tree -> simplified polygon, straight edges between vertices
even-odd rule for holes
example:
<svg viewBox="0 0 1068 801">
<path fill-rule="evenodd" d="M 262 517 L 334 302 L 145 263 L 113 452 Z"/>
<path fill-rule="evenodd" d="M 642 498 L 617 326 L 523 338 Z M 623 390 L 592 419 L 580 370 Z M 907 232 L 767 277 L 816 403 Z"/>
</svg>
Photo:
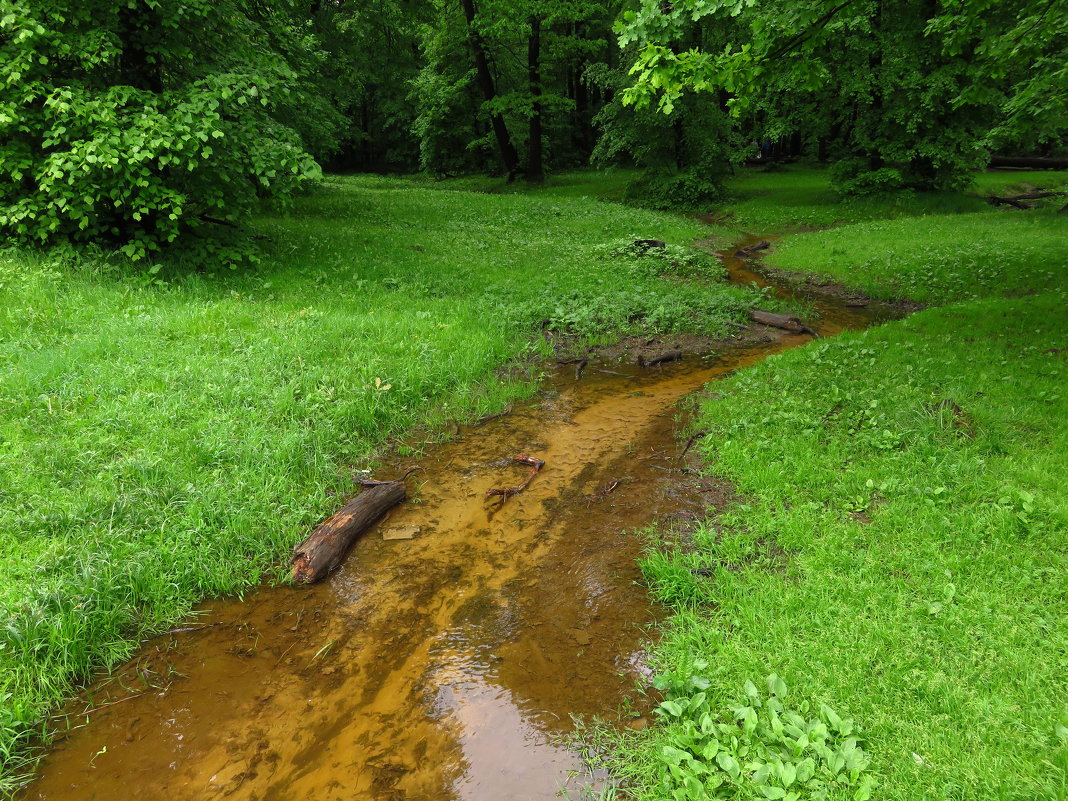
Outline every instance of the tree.
<svg viewBox="0 0 1068 801">
<path fill-rule="evenodd" d="M 333 121 L 327 110 L 301 94 L 299 78 L 278 43 L 284 41 L 291 57 L 309 58 L 315 44 L 288 20 L 233 0 L 37 0 L 32 4 L 0 0 L 0 231 L 21 241 L 48 243 L 59 240 L 103 242 L 141 259 L 180 238 L 193 245 L 199 258 L 219 256 L 218 241 L 197 234 L 238 220 L 261 198 L 285 198 L 299 181 L 318 170 L 294 121 L 301 118 L 303 134 L 329 140 Z"/>
<path fill-rule="evenodd" d="M 512 179 L 522 174 L 531 181 L 541 181 L 549 164 L 587 163 L 593 146 L 592 118 L 599 100 L 591 95 L 584 73 L 587 66 L 605 54 L 610 12 L 606 6 L 592 0 L 561 2 L 542 0 L 450 0 L 438 6 L 436 24 L 428 28 L 424 46 L 427 62 L 414 86 L 420 112 L 415 126 L 421 140 L 424 168 L 440 173 L 490 167 L 484 158 L 492 145 L 499 170 Z"/>
<path fill-rule="evenodd" d="M 717 0 L 678 0 L 670 5 L 644 0 L 637 11 L 627 12 L 619 29 L 621 44 L 641 46 L 626 101 L 669 111 L 688 92 L 728 92 L 733 113 L 742 116 L 759 111 L 772 121 L 785 105 L 799 106 L 803 97 L 822 96 L 826 102 L 811 107 L 811 116 L 795 122 L 841 140 L 844 162 L 838 172 L 840 185 L 852 192 L 906 185 L 922 188 L 952 187 L 967 179 L 967 170 L 984 162 L 992 133 L 1026 106 L 1047 108 L 1055 121 L 1047 135 L 1064 132 L 1064 28 L 1063 0 L 1030 0 L 1011 4 L 1004 0 L 927 0 L 919 5 L 905 0 L 781 0 L 758 3 Z M 718 50 L 672 47 L 693 20 L 707 20 L 733 33 Z M 1034 81 L 1020 74 L 1037 63 L 1044 65 L 1044 77 Z M 1044 33 L 1050 38 L 1025 40 L 1027 33 Z"/>
</svg>

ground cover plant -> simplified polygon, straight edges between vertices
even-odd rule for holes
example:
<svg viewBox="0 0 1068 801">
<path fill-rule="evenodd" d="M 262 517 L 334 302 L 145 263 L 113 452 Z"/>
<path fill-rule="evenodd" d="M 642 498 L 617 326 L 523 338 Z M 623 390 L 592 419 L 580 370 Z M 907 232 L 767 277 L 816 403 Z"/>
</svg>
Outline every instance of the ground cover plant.
<svg viewBox="0 0 1068 801">
<path fill-rule="evenodd" d="M 1059 799 L 1068 781 L 1068 721 L 1062 700 L 1068 695 L 1068 595 L 1068 511 L 1062 478 L 1068 470 L 1068 339 L 1062 323 L 1067 293 L 1063 216 L 986 210 L 975 213 L 900 217 L 782 238 L 772 256 L 776 266 L 831 276 L 882 297 L 911 297 L 945 304 L 863 332 L 849 333 L 776 356 L 714 387 L 695 425 L 710 432 L 702 441 L 709 471 L 732 484 L 742 501 L 716 511 L 685 537 L 655 531 L 643 568 L 654 596 L 674 609 L 654 654 L 671 706 L 659 708 L 665 725 L 625 736 L 610 763 L 637 798 L 924 798 Z M 706 727 L 734 726 L 740 734 L 753 724 L 741 687 L 771 672 L 787 684 L 801 716 L 789 747 L 774 733 L 751 746 L 783 763 L 818 757 L 811 732 L 834 731 L 833 719 L 851 721 L 869 782 L 809 787 L 778 766 L 769 777 L 766 757 L 736 764 L 702 752 Z M 701 713 L 687 712 L 698 694 Z"/>
<path fill-rule="evenodd" d="M 19 756 L 46 712 L 78 680 L 130 653 L 138 638 L 175 620 L 204 596 L 239 592 L 260 580 L 340 497 L 352 491 L 352 470 L 365 465 L 373 447 L 421 422 L 484 414 L 529 391 L 530 383 L 497 369 L 531 364 L 551 353 L 542 328 L 593 340 L 629 331 L 692 330 L 722 336 L 744 315 L 753 293 L 726 286 L 716 261 L 695 255 L 679 260 L 688 278 L 676 278 L 666 260 L 619 248 L 634 237 L 666 239 L 674 253 L 702 230 L 697 224 L 676 217 L 578 199 L 432 191 L 388 178 L 332 180 L 285 216 L 262 216 L 254 228 L 268 237 L 260 267 L 201 273 L 169 264 L 133 268 L 60 255 L 9 252 L 0 258 L 0 478 L 0 744 L 7 780 L 18 774 Z"/>
</svg>

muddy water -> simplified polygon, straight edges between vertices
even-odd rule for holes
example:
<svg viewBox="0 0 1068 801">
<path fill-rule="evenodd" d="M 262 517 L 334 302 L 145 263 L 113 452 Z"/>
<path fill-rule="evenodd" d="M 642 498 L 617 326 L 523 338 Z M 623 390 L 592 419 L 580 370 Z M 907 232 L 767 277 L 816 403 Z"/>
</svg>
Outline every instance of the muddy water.
<svg viewBox="0 0 1068 801">
<path fill-rule="evenodd" d="M 138 657 L 67 710 L 72 728 L 42 764 L 39 777 L 22 795 L 27 799 L 117 799 L 133 793 L 140 799 L 455 799 L 486 801 L 556 798 L 561 788 L 587 782 L 579 758 L 558 743 L 572 728 L 571 715 L 614 715 L 622 708 L 642 714 L 645 702 L 634 690 L 644 670 L 642 644 L 656 615 L 638 581 L 639 539 L 629 533 L 659 518 L 690 517 L 717 500 L 715 484 L 678 468 L 678 400 L 718 376 L 809 340 L 790 335 L 651 370 L 612 366 L 615 375 L 589 368 L 580 382 L 569 367 L 559 372 L 535 401 L 431 451 L 419 462 L 427 470 L 412 477 L 412 497 L 360 540 L 338 573 L 316 587 L 262 589 L 243 600 L 206 603 L 192 630 L 148 641 Z M 527 469 L 510 462 L 520 452 L 543 458 L 547 465 L 524 492 L 499 506 L 484 497 L 488 489 L 520 483 Z M 867 324 L 868 311 L 832 309 L 816 323 L 822 334 Z M 737 280 L 749 281 L 743 263 L 730 259 Z"/>
</svg>

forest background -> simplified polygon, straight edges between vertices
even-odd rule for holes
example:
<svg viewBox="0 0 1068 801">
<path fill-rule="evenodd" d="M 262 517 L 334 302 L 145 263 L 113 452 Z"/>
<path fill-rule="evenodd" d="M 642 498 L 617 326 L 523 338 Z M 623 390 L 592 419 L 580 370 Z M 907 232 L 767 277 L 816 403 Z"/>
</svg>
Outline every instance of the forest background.
<svg viewBox="0 0 1068 801">
<path fill-rule="evenodd" d="M 1061 0 L 908 2 L 897 0 L 607 2 L 586 0 L 345 0 L 301 2 L 238 0 L 19 1 L 0 1 L 0 231 L 16 241 L 43 244 L 92 242 L 142 261 L 175 244 L 198 262 L 249 258 L 253 251 L 234 229 L 262 200 L 284 201 L 321 171 L 424 172 L 438 177 L 487 172 L 540 183 L 548 172 L 591 164 L 639 166 L 644 172 L 627 190 L 628 197 L 659 208 L 694 206 L 722 196 L 724 175 L 745 159 L 798 155 L 833 165 L 834 186 L 844 194 L 959 188 L 995 154 L 1064 155 L 1068 113 L 1068 14 Z"/>
</svg>

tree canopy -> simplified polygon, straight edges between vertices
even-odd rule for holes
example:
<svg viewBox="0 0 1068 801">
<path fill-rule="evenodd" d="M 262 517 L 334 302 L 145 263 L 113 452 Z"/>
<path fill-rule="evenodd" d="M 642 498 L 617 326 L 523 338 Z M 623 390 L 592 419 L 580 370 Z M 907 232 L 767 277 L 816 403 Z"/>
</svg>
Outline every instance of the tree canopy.
<svg viewBox="0 0 1068 801">
<path fill-rule="evenodd" d="M 993 150 L 1062 153 L 1068 121 L 1068 0 L 927 0 L 919 5 L 903 0 L 639 0 L 633 5 L 615 0 L 335 0 L 219 0 L 34 0 L 0 0 L 0 231 L 19 242 L 94 242 L 141 259 L 177 242 L 204 261 L 229 254 L 226 234 L 262 201 L 280 202 L 321 169 L 423 171 L 439 177 L 481 171 L 539 182 L 548 171 L 592 163 L 636 165 L 647 171 L 633 192 L 652 204 L 697 204 L 715 196 L 730 166 L 769 147 L 834 163 L 837 186 L 844 192 L 961 186 Z"/>
</svg>

